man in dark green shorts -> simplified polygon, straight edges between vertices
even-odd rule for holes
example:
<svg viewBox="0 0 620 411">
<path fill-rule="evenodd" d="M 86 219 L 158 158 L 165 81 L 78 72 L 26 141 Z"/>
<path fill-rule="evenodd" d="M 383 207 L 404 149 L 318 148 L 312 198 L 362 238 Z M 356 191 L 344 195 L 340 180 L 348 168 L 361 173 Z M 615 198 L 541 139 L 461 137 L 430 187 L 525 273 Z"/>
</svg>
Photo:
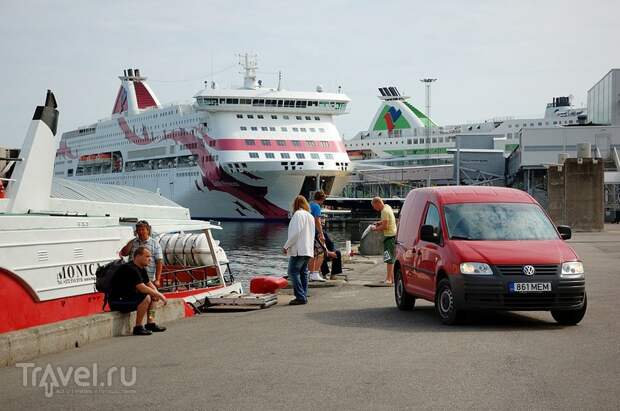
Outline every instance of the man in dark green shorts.
<svg viewBox="0 0 620 411">
<path fill-rule="evenodd" d="M 384 236 L 384 262 L 386 263 L 387 269 L 385 284 L 392 285 L 393 283 L 393 274 L 395 258 L 395 247 L 397 227 L 394 213 L 391 207 L 383 202 L 381 198 L 376 197 L 372 199 L 372 207 L 377 211 L 381 213 L 381 220 L 374 224 L 373 231 L 382 231 Z"/>
</svg>

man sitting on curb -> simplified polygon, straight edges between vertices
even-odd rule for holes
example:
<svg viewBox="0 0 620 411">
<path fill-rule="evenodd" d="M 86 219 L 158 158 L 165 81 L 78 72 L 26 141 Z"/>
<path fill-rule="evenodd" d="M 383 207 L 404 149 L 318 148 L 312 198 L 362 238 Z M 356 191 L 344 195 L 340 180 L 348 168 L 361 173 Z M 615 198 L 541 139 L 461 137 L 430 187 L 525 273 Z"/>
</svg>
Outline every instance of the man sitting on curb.
<svg viewBox="0 0 620 411">
<path fill-rule="evenodd" d="M 145 247 L 137 247 L 133 253 L 133 260 L 122 265 L 114 275 L 111 281 L 109 304 L 112 311 L 119 311 L 125 313 L 136 311 L 136 323 L 132 333 L 135 335 L 149 335 L 153 332 L 161 332 L 167 329 L 157 325 L 154 321 L 154 316 L 148 318 L 146 327 L 142 325 L 147 312 L 154 312 L 154 304 L 161 300 L 164 304 L 168 303 L 166 299 L 156 288 L 152 283 L 147 273 L 146 269 L 151 259 L 151 252 Z"/>
</svg>

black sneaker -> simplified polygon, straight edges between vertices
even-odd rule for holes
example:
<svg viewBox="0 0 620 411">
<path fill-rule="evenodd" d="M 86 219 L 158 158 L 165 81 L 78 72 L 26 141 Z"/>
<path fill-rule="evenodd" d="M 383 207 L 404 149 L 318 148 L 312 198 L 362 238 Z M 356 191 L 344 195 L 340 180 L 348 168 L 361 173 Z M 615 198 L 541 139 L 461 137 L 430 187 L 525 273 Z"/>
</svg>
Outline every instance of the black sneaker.
<svg viewBox="0 0 620 411">
<path fill-rule="evenodd" d="M 299 299 L 294 299 L 289 302 L 289 305 L 302 305 L 307 304 L 307 301 L 297 300 Z"/>
<path fill-rule="evenodd" d="M 146 329 L 147 330 L 153 332 L 162 332 L 166 331 L 167 328 L 162 326 L 160 326 L 155 323 L 147 323 L 145 327 Z"/>
<path fill-rule="evenodd" d="M 135 326 L 133 329 L 133 335 L 151 335 L 152 333 L 152 332 L 148 330 L 143 326 Z"/>
</svg>

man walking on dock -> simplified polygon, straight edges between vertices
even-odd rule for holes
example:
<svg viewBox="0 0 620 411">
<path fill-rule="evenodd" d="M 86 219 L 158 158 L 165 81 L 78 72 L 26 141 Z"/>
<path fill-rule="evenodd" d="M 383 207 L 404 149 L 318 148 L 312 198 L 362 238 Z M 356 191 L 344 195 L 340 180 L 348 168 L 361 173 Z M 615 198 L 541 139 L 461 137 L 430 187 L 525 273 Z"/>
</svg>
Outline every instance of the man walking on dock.
<svg viewBox="0 0 620 411">
<path fill-rule="evenodd" d="M 372 207 L 377 211 L 381 213 L 381 219 L 379 222 L 375 223 L 372 229 L 374 231 L 382 231 L 384 236 L 384 261 L 387 267 L 387 271 L 385 283 L 387 285 L 393 285 L 393 276 L 395 257 L 395 241 L 397 230 L 396 222 L 393 210 L 389 205 L 384 203 L 380 197 L 374 197 L 372 200 Z"/>
</svg>

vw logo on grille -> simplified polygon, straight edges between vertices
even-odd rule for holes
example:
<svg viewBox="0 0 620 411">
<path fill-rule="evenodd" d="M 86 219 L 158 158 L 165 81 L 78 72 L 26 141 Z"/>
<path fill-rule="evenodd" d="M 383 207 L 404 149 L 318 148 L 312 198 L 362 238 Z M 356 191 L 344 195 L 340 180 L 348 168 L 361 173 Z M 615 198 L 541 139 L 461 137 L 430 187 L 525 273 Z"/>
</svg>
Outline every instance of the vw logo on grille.
<svg viewBox="0 0 620 411">
<path fill-rule="evenodd" d="M 531 276 L 535 274 L 536 272 L 535 268 L 531 265 L 525 265 L 523 268 L 523 273 L 528 276 Z"/>
</svg>

